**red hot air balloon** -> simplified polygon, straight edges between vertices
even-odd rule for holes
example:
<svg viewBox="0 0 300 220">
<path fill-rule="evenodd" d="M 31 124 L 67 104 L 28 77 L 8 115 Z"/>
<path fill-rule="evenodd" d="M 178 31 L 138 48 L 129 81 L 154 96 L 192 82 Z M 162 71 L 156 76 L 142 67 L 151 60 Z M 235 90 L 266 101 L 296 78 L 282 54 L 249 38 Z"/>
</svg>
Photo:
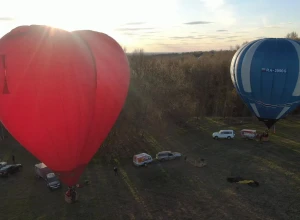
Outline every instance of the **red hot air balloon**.
<svg viewBox="0 0 300 220">
<path fill-rule="evenodd" d="M 127 95 L 130 77 L 130 72 L 127 57 L 118 43 L 113 39 L 105 34 L 92 31 L 80 31 L 70 32 L 45 26 L 34 25 L 30 26 L 21 26 L 14 29 L 0 39 L 0 118 L 7 129 L 25 148 L 55 172 L 66 185 L 71 186 L 76 184 L 84 169 L 105 139 L 116 120 L 123 106 Z"/>
</svg>

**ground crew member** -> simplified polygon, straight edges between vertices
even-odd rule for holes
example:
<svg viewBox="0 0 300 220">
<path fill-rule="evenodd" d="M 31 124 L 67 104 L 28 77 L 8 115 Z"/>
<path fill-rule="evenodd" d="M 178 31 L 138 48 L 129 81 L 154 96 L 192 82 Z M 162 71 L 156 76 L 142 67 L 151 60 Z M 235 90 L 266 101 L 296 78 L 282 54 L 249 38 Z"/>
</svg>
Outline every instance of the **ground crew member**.
<svg viewBox="0 0 300 220">
<path fill-rule="evenodd" d="M 114 167 L 115 176 L 119 175 L 118 174 L 118 170 L 117 167 Z"/>
</svg>

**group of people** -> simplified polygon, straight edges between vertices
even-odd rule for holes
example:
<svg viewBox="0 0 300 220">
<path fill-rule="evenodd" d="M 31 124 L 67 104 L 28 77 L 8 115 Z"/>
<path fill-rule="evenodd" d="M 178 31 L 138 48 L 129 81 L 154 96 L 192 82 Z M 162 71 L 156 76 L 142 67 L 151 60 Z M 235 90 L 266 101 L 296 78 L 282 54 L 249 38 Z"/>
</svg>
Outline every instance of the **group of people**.
<svg viewBox="0 0 300 220">
<path fill-rule="evenodd" d="M 68 190 L 65 195 L 69 198 L 70 198 L 70 199 L 72 203 L 76 201 L 77 199 L 77 193 L 75 189 L 75 187 L 68 187 Z"/>
<path fill-rule="evenodd" d="M 259 134 L 258 135 L 260 141 L 262 141 L 263 138 L 268 138 L 269 134 L 268 135 L 268 130 L 264 131 L 263 133 Z"/>
</svg>

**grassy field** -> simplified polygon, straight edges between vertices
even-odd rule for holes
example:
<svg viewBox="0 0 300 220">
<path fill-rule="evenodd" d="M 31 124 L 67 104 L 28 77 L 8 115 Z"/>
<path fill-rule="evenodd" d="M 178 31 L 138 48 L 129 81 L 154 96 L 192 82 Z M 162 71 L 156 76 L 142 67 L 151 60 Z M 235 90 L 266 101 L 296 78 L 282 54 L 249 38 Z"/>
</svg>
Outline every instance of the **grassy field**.
<svg viewBox="0 0 300 220">
<path fill-rule="evenodd" d="M 92 160 L 82 176 L 82 180 L 90 180 L 91 184 L 78 190 L 80 198 L 78 203 L 68 205 L 64 200 L 64 194 L 66 187 L 50 193 L 43 181 L 35 179 L 33 166 L 38 160 L 32 156 L 14 140 L 10 138 L 0 142 L 0 158 L 5 161 L 9 161 L 12 153 L 16 156 L 16 162 L 22 163 L 24 167 L 23 171 L 6 179 L 0 179 L 0 219 L 18 219 L 22 220 L 45 219 L 63 220 L 88 219 L 126 220 L 133 219 L 159 220 L 170 219 L 206 219 L 238 220 L 255 219 L 300 219 L 300 119 L 283 120 L 276 125 L 276 133 L 270 133 L 270 141 L 262 144 L 253 140 L 244 140 L 240 138 L 239 130 L 243 128 L 255 128 L 262 131 L 264 128 L 261 123 L 254 122 L 250 119 L 241 119 L 227 122 L 222 119 L 212 118 L 207 118 L 197 121 L 191 120 L 189 128 L 177 128 L 164 138 L 158 138 L 146 132 L 145 139 L 124 150 L 124 157 L 110 158 L 106 155 L 99 155 Z M 131 159 L 133 154 L 145 151 L 153 154 L 161 150 L 167 150 L 178 151 L 187 155 L 189 161 L 178 160 L 161 163 L 155 163 L 147 167 L 139 168 L 133 167 Z M 233 128 L 238 136 L 233 140 L 212 140 L 211 133 L 224 128 Z M 241 184 L 228 183 L 225 178 L 238 175 L 246 178 L 253 179 L 259 182 L 260 186 L 256 188 Z M 208 163 L 206 167 L 201 168 L 194 166 L 193 161 L 203 157 Z M 116 164 L 119 168 L 119 176 L 114 176 L 113 168 Z"/>
</svg>

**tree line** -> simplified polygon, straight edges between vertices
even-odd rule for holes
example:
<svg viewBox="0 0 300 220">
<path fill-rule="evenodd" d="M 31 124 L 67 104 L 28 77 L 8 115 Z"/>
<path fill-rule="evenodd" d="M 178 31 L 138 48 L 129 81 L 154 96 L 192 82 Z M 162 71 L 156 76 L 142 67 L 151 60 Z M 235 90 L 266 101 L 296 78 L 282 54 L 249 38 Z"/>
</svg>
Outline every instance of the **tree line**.
<svg viewBox="0 0 300 220">
<path fill-rule="evenodd" d="M 116 123 L 105 142 L 104 145 L 120 144 L 127 144 L 137 138 L 143 138 L 147 132 L 154 132 L 158 134 L 163 135 L 175 126 L 184 126 L 187 120 L 191 118 L 198 118 L 215 116 L 226 117 L 247 117 L 252 115 L 237 93 L 231 81 L 230 74 L 230 66 L 233 55 L 240 46 L 238 45 L 228 50 L 202 52 L 178 53 L 169 54 L 147 55 L 141 50 L 137 50 L 133 53 L 128 55 L 128 59 L 131 71 L 131 79 L 127 99 L 122 111 Z M 291 32 L 285 37 L 300 40 L 296 32 Z"/>
<path fill-rule="evenodd" d="M 135 136 L 143 137 L 145 131 L 151 130 L 163 135 L 173 124 L 181 126 L 189 119 L 193 117 L 197 118 L 214 116 L 225 117 L 245 117 L 252 116 L 252 114 L 240 98 L 232 84 L 230 76 L 230 66 L 232 57 L 240 45 L 236 45 L 228 50 L 201 52 L 179 53 L 156 55 L 147 55 L 141 50 L 137 50 L 133 53 L 128 55 L 131 71 L 131 81 L 128 95 L 126 103 L 118 120 L 111 133 L 107 143 L 117 140 L 130 140 Z M 286 34 L 286 38 L 291 38 L 296 40 L 300 40 L 296 31 Z M 294 113 L 300 112 L 298 108 Z M 119 136 L 126 136 L 126 139 Z"/>
</svg>

